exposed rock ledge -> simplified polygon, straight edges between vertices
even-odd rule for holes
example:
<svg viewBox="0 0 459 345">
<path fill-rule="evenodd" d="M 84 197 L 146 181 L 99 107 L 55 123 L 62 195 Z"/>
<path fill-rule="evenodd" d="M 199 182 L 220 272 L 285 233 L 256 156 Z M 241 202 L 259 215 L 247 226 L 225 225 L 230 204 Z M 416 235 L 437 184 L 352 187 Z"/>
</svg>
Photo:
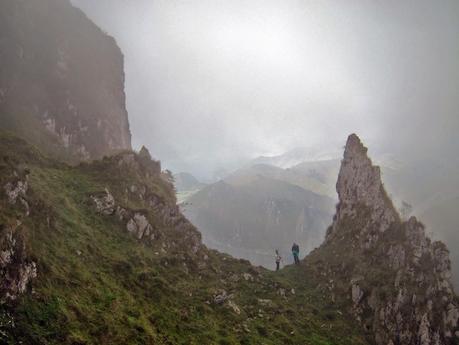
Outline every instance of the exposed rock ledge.
<svg viewBox="0 0 459 345">
<path fill-rule="evenodd" d="M 30 283 L 37 275 L 37 264 L 28 257 L 22 233 L 22 224 L 20 220 L 16 220 L 14 224 L 0 224 L 0 300 L 8 299 L 13 300 L 26 291 Z M 11 181 L 6 183 L 3 187 L 7 198 L 7 203 L 13 206 L 19 204 L 23 207 L 25 216 L 29 216 L 30 210 L 26 197 L 28 189 L 27 172 L 21 178 L 16 171 L 12 171 Z"/>
<path fill-rule="evenodd" d="M 0 275 L 1 279 L 0 288 L 0 295 L 2 298 L 15 299 L 21 294 L 25 292 L 29 284 L 37 275 L 37 267 L 35 262 L 31 261 L 27 258 L 24 241 L 18 230 L 19 226 L 13 227 L 9 227 L 1 231 L 4 236 L 1 242 L 0 253 Z"/>
<path fill-rule="evenodd" d="M 138 196 L 146 205 L 149 209 L 141 210 L 132 210 L 124 206 L 117 205 L 114 196 L 106 189 L 102 192 L 91 195 L 94 206 L 97 212 L 104 215 L 114 215 L 118 217 L 120 221 L 124 223 L 126 230 L 140 240 L 145 239 L 154 240 L 159 236 L 159 232 L 154 225 L 150 224 L 149 217 L 153 217 L 156 224 L 162 227 L 169 227 L 182 232 L 184 239 L 190 248 L 192 253 L 196 253 L 202 245 L 200 235 L 195 229 L 193 225 L 180 213 L 176 205 L 170 205 L 164 202 L 157 196 L 150 193 L 144 186 Z M 137 191 L 137 188 L 131 188 L 131 191 Z"/>
</svg>

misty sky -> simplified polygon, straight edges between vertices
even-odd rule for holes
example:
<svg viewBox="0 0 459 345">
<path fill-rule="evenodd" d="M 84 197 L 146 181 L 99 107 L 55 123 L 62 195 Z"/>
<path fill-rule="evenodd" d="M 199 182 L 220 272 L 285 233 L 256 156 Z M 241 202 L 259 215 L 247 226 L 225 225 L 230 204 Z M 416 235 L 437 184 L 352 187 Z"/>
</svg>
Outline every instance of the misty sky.
<svg viewBox="0 0 459 345">
<path fill-rule="evenodd" d="M 459 146 L 459 1 L 409 1 L 337 0 L 333 1 L 203 0 L 190 1 L 118 0 L 71 0 L 104 30 L 115 37 L 125 56 L 127 102 L 134 146 L 146 145 L 154 156 L 162 160 L 164 166 L 177 171 L 189 171 L 201 177 L 210 176 L 217 168 L 233 168 L 246 159 L 260 155 L 278 154 L 295 147 L 314 146 L 327 150 L 341 147 L 349 133 L 357 132 L 373 151 L 390 152 L 402 157 L 412 155 L 426 160 L 446 150 L 456 158 Z"/>
</svg>

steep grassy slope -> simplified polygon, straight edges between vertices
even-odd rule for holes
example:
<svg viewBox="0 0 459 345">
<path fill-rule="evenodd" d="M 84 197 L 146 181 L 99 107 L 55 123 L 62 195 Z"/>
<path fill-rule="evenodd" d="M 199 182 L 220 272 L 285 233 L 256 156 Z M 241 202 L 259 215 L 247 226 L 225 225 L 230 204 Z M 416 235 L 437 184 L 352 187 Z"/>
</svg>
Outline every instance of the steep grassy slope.
<svg viewBox="0 0 459 345">
<path fill-rule="evenodd" d="M 209 250 L 200 244 L 200 234 L 176 212 L 172 186 L 159 174 L 156 163 L 148 158 L 127 152 L 89 164 L 71 167 L 46 158 L 23 141 L 0 133 L 0 241 L 2 248 L 1 272 L 15 277 L 8 265 L 24 267 L 23 262 L 36 263 L 37 277 L 28 283 L 26 291 L 12 299 L 2 295 L 0 326 L 0 343 L 11 344 L 309 344 L 366 344 L 364 338 L 345 311 L 340 311 L 302 269 L 293 266 L 276 273 L 253 267 L 246 262 Z M 128 231 L 133 214 L 144 214 L 149 225 L 148 235 Z M 8 261 L 3 255 L 9 232 L 25 246 Z M 19 181 L 27 182 L 24 192 L 13 194 L 9 186 L 23 186 Z M 97 208 L 95 200 L 106 201 L 105 207 Z"/>
</svg>

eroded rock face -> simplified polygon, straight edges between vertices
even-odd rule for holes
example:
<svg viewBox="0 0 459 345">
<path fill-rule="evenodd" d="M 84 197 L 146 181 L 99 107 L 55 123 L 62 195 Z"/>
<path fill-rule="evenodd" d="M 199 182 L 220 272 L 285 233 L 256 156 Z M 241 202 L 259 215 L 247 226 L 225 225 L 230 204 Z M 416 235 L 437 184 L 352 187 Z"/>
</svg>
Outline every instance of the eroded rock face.
<svg viewBox="0 0 459 345">
<path fill-rule="evenodd" d="M 317 250 L 312 253 L 309 259 L 312 265 L 316 266 L 326 278 L 330 290 L 350 300 L 352 304 L 351 311 L 366 329 L 371 330 L 378 345 L 396 344 L 411 345 L 428 344 L 443 345 L 456 344 L 459 340 L 457 336 L 459 313 L 451 283 L 449 252 L 443 243 L 431 241 L 425 234 L 424 226 L 414 217 L 403 223 L 385 192 L 382 182 L 379 168 L 373 165 L 367 155 L 367 150 L 362 144 L 357 136 L 353 134 L 348 138 L 337 184 L 339 202 L 334 220 L 328 231 L 325 243 Z"/>
<path fill-rule="evenodd" d="M 134 235 L 139 239 L 146 237 L 154 239 L 153 228 L 145 215 L 139 212 L 135 212 L 117 205 L 114 197 L 106 187 L 104 192 L 97 193 L 91 196 L 91 198 L 94 203 L 96 211 L 101 214 L 107 216 L 116 214 L 120 221 L 124 221 L 126 224 L 126 230 Z"/>
<path fill-rule="evenodd" d="M 90 196 L 96 211 L 101 214 L 107 216 L 116 216 L 119 220 L 125 224 L 125 229 L 139 240 L 147 239 L 152 241 L 156 239 L 158 232 L 148 219 L 150 217 L 154 218 L 157 226 L 164 228 L 170 228 L 179 233 L 179 238 L 183 245 L 189 249 L 191 253 L 196 254 L 202 246 L 201 238 L 200 234 L 190 222 L 181 214 L 177 205 L 175 204 L 164 202 L 160 197 L 153 193 L 145 186 L 139 187 L 131 185 L 128 191 L 145 204 L 146 209 L 141 211 L 133 210 L 118 204 L 114 197 L 108 189 L 102 192 L 96 193 Z M 136 161 L 129 159 L 130 164 Z"/>
<path fill-rule="evenodd" d="M 105 189 L 105 192 L 98 195 L 92 195 L 91 198 L 94 201 L 97 212 L 98 212 L 105 215 L 110 215 L 114 213 L 115 211 L 115 200 L 113 196 L 108 190 L 109 189 Z"/>
<path fill-rule="evenodd" d="M 115 211 L 115 198 L 110 193 L 106 187 L 104 192 L 97 195 L 91 195 L 91 199 L 94 201 L 96 208 L 97 212 L 107 215 L 107 216 L 113 214 Z"/>
<path fill-rule="evenodd" d="M 377 224 L 379 233 L 387 230 L 392 223 L 400 217 L 398 215 L 387 195 L 382 184 L 380 168 L 372 165 L 371 161 L 367 155 L 367 150 L 356 135 L 352 134 L 348 138 L 344 153 L 344 157 L 342 161 L 337 183 L 336 188 L 339 198 L 339 202 L 335 221 L 327 237 L 333 236 L 334 231 L 341 218 L 355 215 L 355 205 L 361 204 L 371 209 L 370 216 L 373 224 Z M 368 238 L 368 247 L 377 239 L 375 238 Z M 377 233 L 373 236 L 378 237 Z"/>
<path fill-rule="evenodd" d="M 15 299 L 21 294 L 25 292 L 29 284 L 37 275 L 37 267 L 36 263 L 28 259 L 26 253 L 24 241 L 19 232 L 19 227 L 3 227 L 0 232 L 0 299 Z"/>
<path fill-rule="evenodd" d="M 5 0 L 0 3 L 0 55 L 2 59 L 0 70 L 0 126 L 18 134 L 36 145 L 49 154 L 54 154 L 63 159 L 75 161 L 99 158 L 112 152 L 131 148 L 131 138 L 125 102 L 123 62 L 123 56 L 114 39 L 106 35 L 78 9 L 73 7 L 69 0 L 45 0 L 23 1 Z"/>
<path fill-rule="evenodd" d="M 5 203 L 1 207 L 11 207 L 19 210 L 22 215 L 15 220 L 10 220 L 10 223 L 0 223 L 0 301 L 16 299 L 19 295 L 25 292 L 29 286 L 31 281 L 37 276 L 37 264 L 28 257 L 24 239 L 22 221 L 18 218 L 27 217 L 30 213 L 30 207 L 27 198 L 27 193 L 29 189 L 28 178 L 28 171 L 19 171 L 12 167 L 10 174 L 4 182 L 3 190 L 4 194 L 0 198 L 0 202 Z"/>
<path fill-rule="evenodd" d="M 8 199 L 11 204 L 15 204 L 20 197 L 25 197 L 28 187 L 28 183 L 25 179 L 25 181 L 18 180 L 14 182 L 8 182 L 4 187 L 4 189 L 8 197 Z"/>
<path fill-rule="evenodd" d="M 152 231 L 153 229 L 147 218 L 144 214 L 139 213 L 135 212 L 133 216 L 128 222 L 126 226 L 127 230 L 131 233 L 135 235 L 138 239 L 142 239 L 144 236 L 149 238 L 151 234 L 152 236 Z"/>
</svg>

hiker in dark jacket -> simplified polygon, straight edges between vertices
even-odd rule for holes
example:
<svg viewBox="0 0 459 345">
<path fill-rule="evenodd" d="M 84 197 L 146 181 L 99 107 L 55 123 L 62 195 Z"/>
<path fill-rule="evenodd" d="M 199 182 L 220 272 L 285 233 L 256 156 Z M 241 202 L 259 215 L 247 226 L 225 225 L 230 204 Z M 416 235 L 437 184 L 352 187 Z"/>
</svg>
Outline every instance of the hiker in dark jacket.
<svg viewBox="0 0 459 345">
<path fill-rule="evenodd" d="M 277 272 L 280 268 L 280 263 L 282 258 L 281 257 L 279 254 L 278 250 L 275 250 L 276 256 L 275 254 L 276 270 Z"/>
<path fill-rule="evenodd" d="M 301 263 L 299 261 L 299 248 L 298 244 L 294 243 L 293 244 L 292 248 L 292 252 L 294 259 L 295 264 L 299 265 L 297 264 Z"/>
</svg>

